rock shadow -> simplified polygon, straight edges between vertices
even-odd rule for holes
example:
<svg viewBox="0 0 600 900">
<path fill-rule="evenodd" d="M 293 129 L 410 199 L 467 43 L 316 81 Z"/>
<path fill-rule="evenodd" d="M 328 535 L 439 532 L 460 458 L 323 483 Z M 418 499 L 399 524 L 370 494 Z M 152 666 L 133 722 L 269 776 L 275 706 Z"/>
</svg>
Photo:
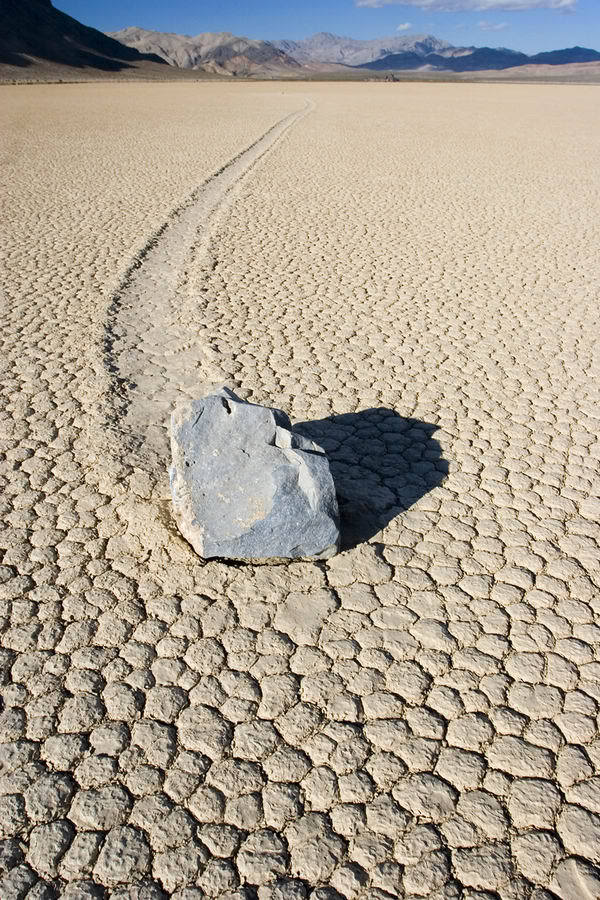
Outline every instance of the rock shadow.
<svg viewBox="0 0 600 900">
<path fill-rule="evenodd" d="M 371 538 L 392 520 L 445 480 L 449 470 L 447 461 L 443 458 L 440 443 L 432 437 L 439 426 L 416 419 L 403 417 L 393 410 L 386 408 L 371 408 L 359 412 L 333 415 L 323 419 L 296 423 L 294 430 L 310 438 L 324 448 L 329 460 L 340 508 L 342 549 L 349 549 Z"/>
</svg>

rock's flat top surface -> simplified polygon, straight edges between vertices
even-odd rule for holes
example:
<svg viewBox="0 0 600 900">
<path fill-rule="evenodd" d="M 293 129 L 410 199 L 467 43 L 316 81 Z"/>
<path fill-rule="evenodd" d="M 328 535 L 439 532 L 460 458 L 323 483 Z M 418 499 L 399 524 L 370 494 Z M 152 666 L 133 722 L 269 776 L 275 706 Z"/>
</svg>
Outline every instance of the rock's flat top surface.
<svg viewBox="0 0 600 900">
<path fill-rule="evenodd" d="M 399 897 L 523 900 L 597 898 L 600 852 L 598 707 L 600 699 L 599 359 L 597 166 L 600 150 L 597 88 L 506 85 L 196 85 L 3 87 L 0 105 L 2 326 L 0 330 L 0 694 L 0 897 L 149 898 L 248 900 L 243 885 L 254 885 L 260 900 L 388 900 Z M 201 383 L 246 385 L 245 399 L 286 409 L 298 430 L 325 446 L 340 493 L 346 550 L 328 561 L 256 566 L 200 560 L 180 536 L 171 518 L 165 435 L 171 408 Z M 188 201 L 192 213 L 207 197 L 195 188 L 288 114 L 305 109 L 305 97 L 316 107 L 270 144 L 260 162 L 216 198 L 218 213 L 174 230 L 173 210 Z"/>
<path fill-rule="evenodd" d="M 178 407 L 171 417 L 172 462 L 170 476 L 174 512 L 180 531 L 202 558 L 264 559 L 275 558 L 331 557 L 336 553 L 339 543 L 339 515 L 334 485 L 324 451 L 310 439 L 292 432 L 289 418 L 280 410 L 249 403 L 224 386 L 219 390 Z"/>
</svg>

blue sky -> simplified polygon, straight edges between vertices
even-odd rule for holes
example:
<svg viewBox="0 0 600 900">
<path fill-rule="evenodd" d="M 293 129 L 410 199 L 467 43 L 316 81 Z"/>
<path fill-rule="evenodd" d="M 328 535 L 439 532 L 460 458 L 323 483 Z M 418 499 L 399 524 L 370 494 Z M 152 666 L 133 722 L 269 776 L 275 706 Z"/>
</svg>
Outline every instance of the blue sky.
<svg viewBox="0 0 600 900">
<path fill-rule="evenodd" d="M 55 6 L 86 24 L 106 31 L 134 25 L 154 30 L 193 34 L 205 31 L 227 31 L 255 38 L 303 38 L 317 31 L 326 31 L 363 39 L 398 33 L 430 33 L 457 45 L 504 46 L 530 53 L 576 45 L 600 49 L 600 0 L 410 0 L 406 2 L 387 0 L 308 0 L 300 4 L 277 0 L 203 0 L 54 0 Z"/>
</svg>

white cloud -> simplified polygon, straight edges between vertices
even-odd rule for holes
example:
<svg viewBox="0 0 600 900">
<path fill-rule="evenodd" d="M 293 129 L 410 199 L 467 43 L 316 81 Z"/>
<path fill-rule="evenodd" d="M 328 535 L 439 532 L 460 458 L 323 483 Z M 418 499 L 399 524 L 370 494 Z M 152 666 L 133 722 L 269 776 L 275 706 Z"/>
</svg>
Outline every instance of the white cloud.
<svg viewBox="0 0 600 900">
<path fill-rule="evenodd" d="M 508 23 L 502 22 L 498 23 L 491 22 L 484 20 L 478 22 L 478 26 L 481 30 L 491 32 L 497 32 L 505 30 L 509 27 Z"/>
<path fill-rule="evenodd" d="M 417 7 L 424 10 L 453 12 L 464 11 L 493 11 L 498 10 L 517 11 L 537 9 L 552 9 L 564 12 L 574 12 L 578 0 L 355 0 L 355 6 L 360 7 L 378 8 L 390 5 L 400 5 Z"/>
<path fill-rule="evenodd" d="M 401 24 L 397 26 L 396 30 L 400 32 L 407 31 L 411 29 L 412 27 L 412 23 L 408 22 Z"/>
</svg>

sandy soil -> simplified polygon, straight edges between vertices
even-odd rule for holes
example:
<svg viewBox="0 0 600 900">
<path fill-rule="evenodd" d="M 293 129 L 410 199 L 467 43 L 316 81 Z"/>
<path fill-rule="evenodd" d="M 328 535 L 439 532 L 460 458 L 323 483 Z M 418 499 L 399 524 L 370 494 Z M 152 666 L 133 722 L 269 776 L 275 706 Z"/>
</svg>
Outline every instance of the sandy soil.
<svg viewBox="0 0 600 900">
<path fill-rule="evenodd" d="M 475 74 L 475 80 L 498 81 L 546 82 L 585 83 L 596 84 L 600 83 L 600 63 L 594 62 L 574 63 L 557 66 L 547 65 L 530 65 L 500 70 L 490 70 Z M 464 81 L 469 79 L 469 74 L 464 74 L 460 76 Z"/>
<path fill-rule="evenodd" d="M 122 68 L 113 72 L 82 66 L 67 65 L 33 57 L 25 57 L 28 61 L 28 65 L 19 65 L 0 62 L 0 83 L 20 84 L 97 82 L 105 83 L 118 82 L 191 81 L 221 79 L 217 76 L 202 71 L 177 68 L 145 61 L 135 64 L 123 64 Z"/>
<path fill-rule="evenodd" d="M 594 87 L 498 85 L 127 85 L 0 87 L 2 329 L 0 570 L 2 694 L 0 721 L 0 897 L 297 899 L 374 900 L 401 897 L 532 900 L 600 895 L 600 739 L 600 489 L 598 306 L 600 97 Z M 250 399 L 280 406 L 329 452 L 343 512 L 345 552 L 327 562 L 255 567 L 199 560 L 176 532 L 169 514 L 165 419 L 176 398 L 222 381 Z"/>
<path fill-rule="evenodd" d="M 97 82 L 105 84 L 112 82 L 201 82 L 207 81 L 226 82 L 231 77 L 198 70 L 183 69 L 147 62 L 125 67 L 113 73 L 87 67 L 68 66 L 30 57 L 31 66 L 19 66 L 0 63 L 0 84 L 32 84 Z M 393 74 L 396 81 L 447 83 L 479 82 L 600 84 L 600 63 L 590 62 L 559 65 L 530 65 L 501 70 L 488 70 L 462 73 L 415 71 L 398 71 Z M 279 80 L 285 83 L 290 80 L 315 81 L 385 81 L 386 73 L 351 68 L 337 64 L 316 63 L 303 65 L 300 70 L 286 70 L 243 78 L 235 78 L 236 82 L 247 80 L 260 81 Z"/>
</svg>

